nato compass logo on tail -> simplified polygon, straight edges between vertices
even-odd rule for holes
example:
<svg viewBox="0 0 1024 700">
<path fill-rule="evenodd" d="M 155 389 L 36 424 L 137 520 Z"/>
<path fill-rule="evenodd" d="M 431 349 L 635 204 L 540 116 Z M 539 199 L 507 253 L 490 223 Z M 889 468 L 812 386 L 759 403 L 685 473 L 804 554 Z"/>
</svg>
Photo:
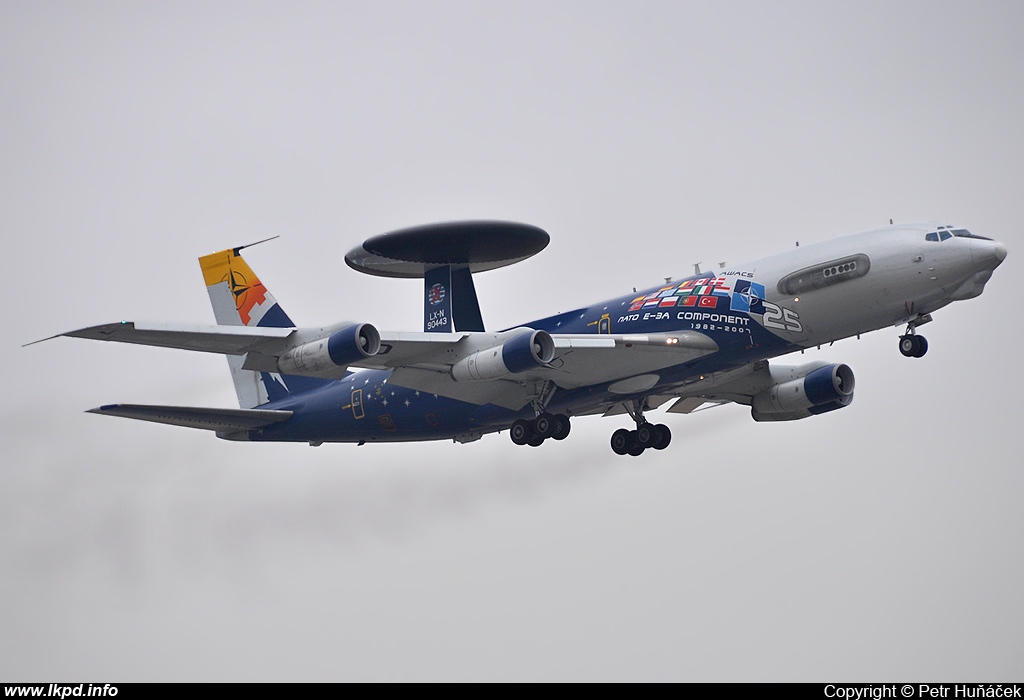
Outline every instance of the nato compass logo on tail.
<svg viewBox="0 0 1024 700">
<path fill-rule="evenodd" d="M 255 277 L 253 282 L 249 283 L 244 274 L 237 270 L 231 268 L 222 281 L 228 282 L 231 293 L 235 301 L 236 309 L 243 324 L 247 325 L 251 324 L 254 307 L 258 307 L 266 301 L 267 291 L 264 285 Z"/>
<path fill-rule="evenodd" d="M 436 306 L 443 302 L 446 296 L 446 288 L 441 284 L 436 282 L 429 290 L 427 296 L 428 301 L 432 306 Z"/>
<path fill-rule="evenodd" d="M 764 302 L 766 291 L 764 285 L 746 280 L 737 280 L 731 299 L 731 310 L 756 314 L 765 314 Z"/>
</svg>

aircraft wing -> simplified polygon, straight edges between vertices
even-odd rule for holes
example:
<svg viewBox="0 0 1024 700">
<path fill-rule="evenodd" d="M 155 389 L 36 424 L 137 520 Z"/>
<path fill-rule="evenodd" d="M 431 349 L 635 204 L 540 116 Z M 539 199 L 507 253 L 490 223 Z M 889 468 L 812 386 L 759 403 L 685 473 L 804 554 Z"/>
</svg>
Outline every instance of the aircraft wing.
<svg viewBox="0 0 1024 700">
<path fill-rule="evenodd" d="M 547 365 L 510 376 L 509 380 L 520 381 L 528 379 L 558 379 L 557 383 L 564 388 L 573 388 L 656 370 L 686 362 L 718 350 L 717 344 L 706 335 L 691 331 L 672 333 L 620 335 L 586 335 L 552 334 L 556 357 Z M 429 333 L 380 333 L 381 349 L 378 354 L 358 360 L 353 366 L 379 369 L 413 367 L 449 373 L 452 365 L 472 352 L 499 347 L 502 339 L 512 337 L 507 333 L 464 332 L 451 334 Z"/>
<path fill-rule="evenodd" d="M 436 347 L 425 349 L 417 336 L 439 336 L 443 339 L 453 337 L 440 334 L 410 334 L 404 339 L 382 336 L 382 345 L 390 344 L 397 354 L 388 360 L 388 354 L 377 355 L 360 362 L 360 366 L 396 368 L 390 380 L 394 384 L 480 405 L 490 403 L 516 410 L 527 404 L 548 381 L 563 389 L 611 383 L 624 395 L 648 389 L 659 380 L 652 373 L 687 362 L 717 351 L 718 345 L 706 335 L 690 331 L 680 333 L 629 335 L 552 335 L 555 347 L 555 358 L 548 364 L 501 378 L 481 381 L 455 381 L 451 369 L 455 363 L 480 347 L 493 347 L 494 334 L 464 333 L 458 340 L 438 343 Z"/>
<path fill-rule="evenodd" d="M 323 339 L 340 328 L 353 325 L 344 323 L 322 328 L 285 328 L 252 326 L 169 324 L 121 321 L 71 331 L 33 342 L 28 345 L 59 337 L 72 337 L 231 355 L 254 355 L 248 369 L 277 371 L 277 367 L 267 368 L 259 366 L 262 362 L 272 361 L 303 343 Z M 352 366 L 384 369 L 402 366 L 413 361 L 429 361 L 436 355 L 442 363 L 445 351 L 473 333 L 443 334 L 442 333 L 383 333 L 381 352 L 376 356 L 363 358 Z M 478 334 L 492 336 L 497 334 Z"/>
<path fill-rule="evenodd" d="M 691 331 L 657 334 L 595 334 L 589 335 L 551 334 L 555 352 L 551 362 L 502 377 L 478 381 L 456 381 L 452 374 L 453 365 L 474 353 L 492 350 L 529 329 L 522 328 L 498 333 L 481 332 L 441 333 L 380 333 L 380 350 L 375 354 L 350 361 L 352 367 L 395 370 L 390 381 L 401 386 L 480 405 L 490 403 L 517 410 L 539 394 L 548 381 L 563 390 L 615 382 L 611 390 L 624 394 L 641 392 L 659 380 L 653 373 L 716 352 L 719 346 L 706 335 Z M 161 324 L 125 321 L 100 325 L 59 334 L 65 336 L 242 356 L 246 356 L 243 369 L 278 372 L 278 359 L 303 347 L 316 344 L 343 328 L 355 328 L 350 323 L 321 328 L 285 328 L 220 325 L 212 326 Z M 287 373 L 330 378 L 342 378 L 348 366 L 333 366 L 305 372 L 296 369 Z"/>
<path fill-rule="evenodd" d="M 672 400 L 667 412 L 686 414 L 730 403 L 750 405 L 754 396 L 763 391 L 770 385 L 771 379 L 767 361 L 758 361 L 730 369 L 693 376 L 674 386 L 659 388 L 658 393 L 645 396 L 642 401 L 644 411 L 654 410 Z M 588 410 L 584 415 L 600 414 L 607 417 L 629 413 L 630 407 L 627 403 L 609 400 Z"/>
<path fill-rule="evenodd" d="M 241 355 L 256 349 L 269 353 L 286 346 L 286 340 L 297 331 L 291 328 L 254 327 L 221 325 L 214 326 L 163 324 L 123 321 L 85 328 L 60 334 L 47 339 L 64 336 L 189 350 L 222 354 Z"/>
<path fill-rule="evenodd" d="M 794 366 L 774 366 L 766 358 L 737 367 L 691 376 L 673 386 L 659 388 L 657 393 L 643 397 L 643 410 L 651 410 L 674 399 L 667 412 L 685 414 L 732 403 L 751 407 L 754 421 L 788 421 L 828 412 L 850 404 L 853 398 L 854 378 L 849 367 L 818 360 Z M 633 407 L 611 400 L 597 406 L 587 413 L 619 414 L 628 412 Z"/>
</svg>

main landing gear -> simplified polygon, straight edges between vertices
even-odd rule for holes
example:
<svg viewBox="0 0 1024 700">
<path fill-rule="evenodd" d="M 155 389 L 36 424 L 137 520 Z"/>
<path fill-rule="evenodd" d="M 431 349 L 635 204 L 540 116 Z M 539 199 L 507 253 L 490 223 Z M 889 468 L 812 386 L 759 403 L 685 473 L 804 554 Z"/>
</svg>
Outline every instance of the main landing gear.
<svg viewBox="0 0 1024 700">
<path fill-rule="evenodd" d="M 930 314 L 926 314 L 909 321 L 906 333 L 900 337 L 899 344 L 900 353 L 907 357 L 919 358 L 924 356 L 928 349 L 928 343 L 925 337 L 916 334 L 916 327 L 932 320 Z"/>
<path fill-rule="evenodd" d="M 566 438 L 571 430 L 570 418 L 562 414 L 544 413 L 540 414 L 536 419 L 532 420 L 519 419 L 514 422 L 510 429 L 510 435 L 513 442 L 518 445 L 529 445 L 537 448 L 547 439 L 562 440 Z"/>
<path fill-rule="evenodd" d="M 639 456 L 648 448 L 659 450 L 665 449 L 671 441 L 671 432 L 667 425 L 661 424 L 650 424 L 644 417 L 640 402 L 634 401 L 632 407 L 627 410 L 638 426 L 635 430 L 619 429 L 612 434 L 611 441 L 611 448 L 616 454 L 623 455 Z"/>
</svg>

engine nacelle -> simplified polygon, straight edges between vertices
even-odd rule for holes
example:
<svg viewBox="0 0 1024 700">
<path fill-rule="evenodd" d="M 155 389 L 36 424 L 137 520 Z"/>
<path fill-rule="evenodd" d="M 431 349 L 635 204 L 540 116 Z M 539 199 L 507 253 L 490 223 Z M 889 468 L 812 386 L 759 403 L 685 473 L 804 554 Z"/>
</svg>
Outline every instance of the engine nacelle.
<svg viewBox="0 0 1024 700">
<path fill-rule="evenodd" d="M 306 343 L 289 351 L 278 358 L 277 365 L 280 372 L 287 374 L 312 375 L 322 372 L 330 372 L 357 362 L 362 359 L 376 354 L 380 351 L 381 341 L 379 333 L 372 324 L 356 324 L 342 329 L 328 337 Z"/>
<path fill-rule="evenodd" d="M 812 363 L 807 365 L 787 369 L 793 378 L 774 384 L 764 391 L 754 396 L 752 403 L 752 416 L 755 421 L 780 421 L 801 419 L 847 406 L 853 401 L 855 381 L 852 369 L 844 364 L 821 365 Z"/>
<path fill-rule="evenodd" d="M 788 421 L 801 419 L 846 407 L 852 403 L 852 395 L 848 401 L 843 402 L 839 401 L 835 401 L 817 406 L 813 406 L 807 409 L 786 413 L 760 413 L 756 409 L 752 409 L 751 414 L 753 419 L 758 422 Z"/>
<path fill-rule="evenodd" d="M 456 362 L 451 369 L 451 376 L 457 381 L 467 381 L 497 379 L 545 365 L 553 360 L 555 351 L 554 342 L 549 332 L 541 330 L 524 332 L 498 346 L 476 352 Z"/>
</svg>

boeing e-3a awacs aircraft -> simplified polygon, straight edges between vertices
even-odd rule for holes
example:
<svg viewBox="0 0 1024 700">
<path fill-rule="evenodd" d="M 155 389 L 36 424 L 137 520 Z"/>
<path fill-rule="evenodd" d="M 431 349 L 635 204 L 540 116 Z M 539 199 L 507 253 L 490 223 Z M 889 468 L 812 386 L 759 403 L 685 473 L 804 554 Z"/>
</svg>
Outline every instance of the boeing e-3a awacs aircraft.
<svg viewBox="0 0 1024 700">
<path fill-rule="evenodd" d="M 297 327 L 234 248 L 199 258 L 218 326 L 183 326 L 122 321 L 61 334 L 67 336 L 226 354 L 241 409 L 114 404 L 92 409 L 96 413 L 210 430 L 227 440 L 356 443 L 451 439 L 464 443 L 506 429 L 515 443 L 534 446 L 569 435 L 571 417 L 628 414 L 637 427 L 615 430 L 610 443 L 616 454 L 640 455 L 646 448 L 665 449 L 672 436 L 667 426 L 648 422 L 644 413 L 673 401 L 667 412 L 687 414 L 706 404 L 733 402 L 750 406 L 754 421 L 794 421 L 851 405 L 855 374 L 847 365 L 812 362 L 795 366 L 769 364 L 770 358 L 885 327 L 907 325 L 898 347 L 905 357 L 923 357 L 928 343 L 915 331 L 948 303 L 978 296 L 1007 253 L 1004 245 L 957 227 L 927 223 L 896 225 L 792 249 L 777 255 L 664 284 L 504 330 L 485 330 L 472 275 L 524 260 L 545 248 L 550 237 L 540 228 L 511 222 L 471 221 L 422 226 L 373 237 L 345 257 L 350 268 L 377 276 L 424 279 L 424 332 L 382 332 L 369 323 L 340 323 L 326 327 Z"/>
</svg>

